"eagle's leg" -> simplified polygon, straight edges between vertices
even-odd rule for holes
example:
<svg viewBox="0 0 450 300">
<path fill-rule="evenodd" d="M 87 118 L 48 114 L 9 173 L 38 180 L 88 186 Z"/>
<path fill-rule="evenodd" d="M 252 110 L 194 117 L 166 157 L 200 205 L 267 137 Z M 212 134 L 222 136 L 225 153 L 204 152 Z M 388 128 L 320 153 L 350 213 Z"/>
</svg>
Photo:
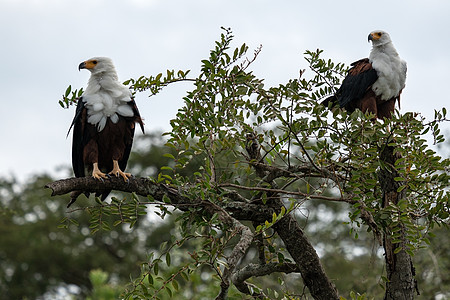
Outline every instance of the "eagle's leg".
<svg viewBox="0 0 450 300">
<path fill-rule="evenodd" d="M 93 163 L 93 166 L 92 177 L 96 178 L 94 179 L 103 180 L 104 178 L 108 178 L 108 177 L 105 173 L 101 172 L 99 168 L 98 167 L 98 163 Z"/>
<path fill-rule="evenodd" d="M 120 169 L 119 164 L 117 160 L 113 160 L 113 169 L 109 174 L 117 177 L 121 176 L 124 180 L 124 181 L 128 181 L 129 179 L 132 175 L 131 173 L 126 173 L 121 170 Z"/>
</svg>

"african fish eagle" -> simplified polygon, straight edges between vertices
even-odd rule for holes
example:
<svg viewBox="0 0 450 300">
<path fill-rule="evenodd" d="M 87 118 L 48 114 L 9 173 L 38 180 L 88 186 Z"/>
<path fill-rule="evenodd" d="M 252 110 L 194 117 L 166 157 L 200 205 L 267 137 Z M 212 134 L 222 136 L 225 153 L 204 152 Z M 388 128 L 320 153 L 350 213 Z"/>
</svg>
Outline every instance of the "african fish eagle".
<svg viewBox="0 0 450 300">
<path fill-rule="evenodd" d="M 395 108 L 395 102 L 398 101 L 400 106 L 400 94 L 405 86 L 407 66 L 405 61 L 400 58 L 394 46 L 388 33 L 377 29 L 369 34 L 368 40 L 372 42 L 372 49 L 369 58 L 365 58 L 352 63 L 347 75 L 344 79 L 341 86 L 333 96 L 329 97 L 322 102 L 327 107 L 330 102 L 333 106 L 338 104 L 341 107 L 352 113 L 356 108 L 364 112 L 372 112 L 378 119 L 390 118 Z"/>
<path fill-rule="evenodd" d="M 72 161 L 73 170 L 76 177 L 84 177 L 86 167 L 95 179 L 102 180 L 112 175 L 128 180 L 131 174 L 124 172 L 131 151 L 136 123 L 140 125 L 142 131 L 144 134 L 144 124 L 130 90 L 126 86 L 119 82 L 115 68 L 111 59 L 104 57 L 95 57 L 79 64 L 79 70 L 86 69 L 92 73 L 86 89 L 78 101 L 75 116 L 72 123 L 73 130 Z M 97 194 L 103 200 L 109 195 L 110 189 Z M 68 206 L 72 204 L 82 191 L 72 193 L 72 199 Z M 87 197 L 90 193 L 85 193 Z"/>
</svg>

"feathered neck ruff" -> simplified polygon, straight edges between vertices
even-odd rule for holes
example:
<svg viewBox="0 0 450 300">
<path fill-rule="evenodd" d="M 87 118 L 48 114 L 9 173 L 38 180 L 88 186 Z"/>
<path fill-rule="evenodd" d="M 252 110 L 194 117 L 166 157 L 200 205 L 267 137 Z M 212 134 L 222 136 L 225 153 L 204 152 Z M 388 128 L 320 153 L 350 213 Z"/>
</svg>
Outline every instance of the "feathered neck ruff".
<svg viewBox="0 0 450 300">
<path fill-rule="evenodd" d="M 126 86 L 119 82 L 117 74 L 113 66 L 105 70 L 101 69 L 97 71 L 93 70 L 86 89 L 82 96 L 88 112 L 88 123 L 96 125 L 98 132 L 102 131 L 106 126 L 108 119 L 115 125 L 118 121 L 120 116 L 127 117 L 133 117 L 132 107 L 127 103 L 132 100 L 132 96 L 131 92 Z"/>
</svg>

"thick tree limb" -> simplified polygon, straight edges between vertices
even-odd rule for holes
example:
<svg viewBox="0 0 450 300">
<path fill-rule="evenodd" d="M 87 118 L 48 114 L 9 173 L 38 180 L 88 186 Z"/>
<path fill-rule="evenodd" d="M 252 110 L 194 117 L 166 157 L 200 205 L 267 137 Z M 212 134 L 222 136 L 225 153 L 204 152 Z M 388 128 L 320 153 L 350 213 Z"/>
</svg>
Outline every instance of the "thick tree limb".
<svg viewBox="0 0 450 300">
<path fill-rule="evenodd" d="M 414 299 L 414 294 L 418 290 L 415 278 L 415 270 L 413 265 L 411 256 L 406 251 L 408 240 L 405 231 L 405 226 L 401 221 L 396 225 L 388 226 L 385 230 L 383 244 L 385 252 L 385 256 L 387 276 L 388 280 L 386 284 L 385 300 L 392 300 L 396 299 L 409 300 Z M 380 169 L 378 174 L 383 195 L 382 203 L 384 208 L 392 204 L 398 204 L 399 201 L 405 199 L 405 189 L 398 193 L 399 183 L 394 179 L 400 175 L 394 166 L 398 158 L 394 151 L 394 147 L 386 146 L 380 150 L 380 159 L 385 163 L 386 167 Z M 397 238 L 401 242 L 393 243 L 392 232 L 396 232 L 399 236 Z M 398 252 L 395 251 L 398 247 L 402 249 Z"/>
<path fill-rule="evenodd" d="M 174 197 L 176 201 L 181 203 L 188 202 L 193 202 L 184 198 L 179 194 L 177 190 L 166 185 L 154 183 L 151 179 L 131 177 L 127 183 L 123 179 L 112 176 L 110 179 L 100 181 L 90 177 L 72 178 L 64 179 L 48 183 L 45 187 L 52 190 L 52 196 L 68 194 L 73 191 L 81 190 L 93 193 L 111 189 L 130 193 L 134 192 L 138 195 L 144 196 L 151 195 L 156 199 L 162 199 L 163 195 Z"/>
<path fill-rule="evenodd" d="M 231 254 L 227 259 L 227 266 L 222 277 L 221 290 L 215 300 L 222 300 L 226 298 L 230 284 L 230 281 L 235 271 L 236 267 L 238 263 L 243 257 L 247 251 L 251 244 L 254 236 L 252 232 L 248 227 L 243 225 L 238 221 L 234 220 L 235 229 L 240 231 L 241 237 L 239 241 L 234 248 Z"/>
<path fill-rule="evenodd" d="M 253 296 L 261 296 L 252 294 L 245 280 L 246 280 L 252 277 L 256 277 L 268 275 L 276 272 L 280 272 L 288 274 L 294 272 L 300 272 L 300 271 L 296 264 L 290 263 L 268 263 L 263 265 L 257 264 L 250 264 L 239 270 L 234 273 L 232 277 L 233 284 L 235 285 L 237 289 L 243 293 Z"/>
<path fill-rule="evenodd" d="M 337 291 L 333 284 L 327 276 L 323 268 L 318 255 L 294 217 L 289 214 L 287 214 L 274 225 L 274 228 L 284 243 L 288 251 L 296 263 L 301 273 L 304 283 L 310 291 L 313 298 L 316 299 L 339 299 Z"/>
</svg>

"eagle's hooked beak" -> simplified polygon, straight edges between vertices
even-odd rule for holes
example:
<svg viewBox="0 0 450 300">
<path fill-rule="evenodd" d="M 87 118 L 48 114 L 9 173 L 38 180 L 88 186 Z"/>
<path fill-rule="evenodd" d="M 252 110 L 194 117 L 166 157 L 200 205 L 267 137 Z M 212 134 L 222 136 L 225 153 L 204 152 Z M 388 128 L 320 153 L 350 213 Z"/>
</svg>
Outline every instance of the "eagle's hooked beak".
<svg viewBox="0 0 450 300">
<path fill-rule="evenodd" d="M 368 41 L 373 41 L 371 42 L 377 41 L 382 37 L 383 33 L 384 32 L 373 31 L 375 32 L 371 32 L 368 37 Z"/>
<path fill-rule="evenodd" d="M 83 62 L 81 63 L 80 63 L 78 67 L 79 71 L 82 69 L 85 69 L 86 68 L 86 64 L 87 63 Z"/>
<path fill-rule="evenodd" d="M 88 60 L 81 63 L 80 64 L 78 68 L 80 69 L 78 70 L 85 69 L 86 69 L 90 71 L 94 69 L 97 65 L 98 64 L 98 60 L 94 59 L 90 59 L 92 60 Z"/>
</svg>

